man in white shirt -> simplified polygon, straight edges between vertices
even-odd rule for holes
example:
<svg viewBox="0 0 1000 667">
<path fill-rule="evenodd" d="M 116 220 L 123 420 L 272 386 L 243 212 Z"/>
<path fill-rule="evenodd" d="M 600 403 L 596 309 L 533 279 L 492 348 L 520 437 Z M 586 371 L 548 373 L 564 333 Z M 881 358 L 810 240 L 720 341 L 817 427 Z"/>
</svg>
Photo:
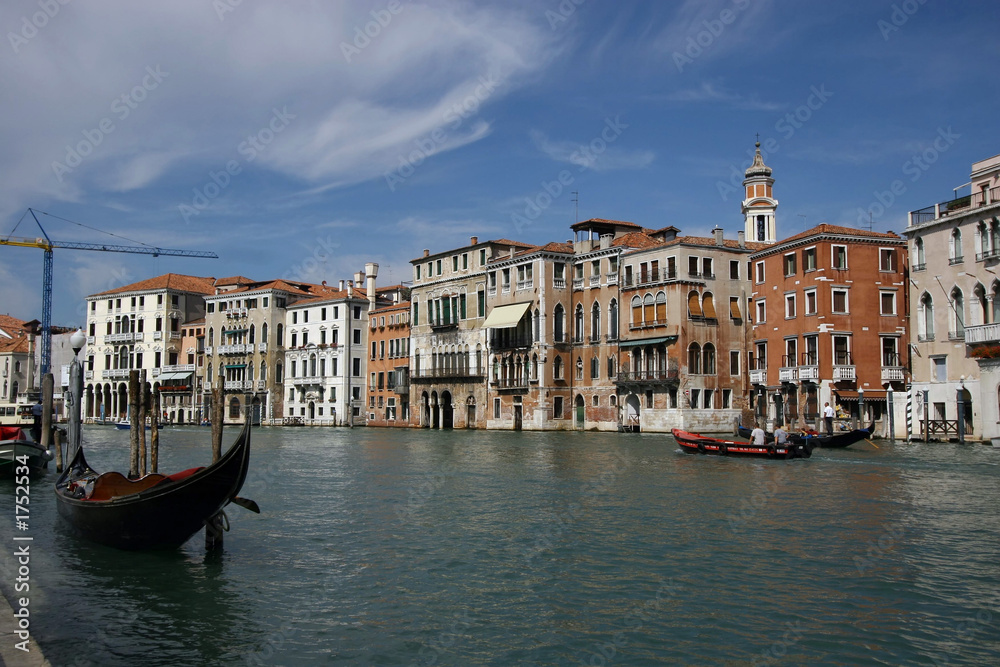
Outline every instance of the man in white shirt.
<svg viewBox="0 0 1000 667">
<path fill-rule="evenodd" d="M 763 429 L 758 425 L 752 430 L 750 438 L 753 445 L 763 447 L 765 444 L 765 433 Z"/>
<path fill-rule="evenodd" d="M 833 427 L 834 409 L 830 406 L 829 402 L 826 402 L 824 410 L 824 417 L 827 431 L 827 435 L 833 435 Z"/>
</svg>

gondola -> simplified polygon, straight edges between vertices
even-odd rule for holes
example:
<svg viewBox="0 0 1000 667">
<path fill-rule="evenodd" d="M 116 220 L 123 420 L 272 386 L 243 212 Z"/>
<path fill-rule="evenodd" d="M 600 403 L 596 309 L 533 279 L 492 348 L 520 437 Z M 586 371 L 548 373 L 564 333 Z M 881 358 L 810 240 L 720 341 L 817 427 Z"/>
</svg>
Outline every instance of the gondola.
<svg viewBox="0 0 1000 667">
<path fill-rule="evenodd" d="M 803 458 L 811 457 L 813 446 L 808 443 L 789 443 L 785 445 L 776 445 L 772 443 L 760 446 L 747 442 L 724 440 L 676 429 L 672 429 L 671 433 L 684 452 L 728 456 L 782 459 Z"/>
<path fill-rule="evenodd" d="M 866 439 L 871 439 L 875 424 L 873 420 L 869 427 L 831 435 L 789 433 L 789 441 L 793 443 L 810 443 L 813 447 L 830 448 L 844 448 Z M 740 425 L 737 430 L 739 437 L 750 438 L 751 429 Z M 766 442 L 772 442 L 774 438 L 773 433 L 765 433 Z"/>
<path fill-rule="evenodd" d="M 251 421 L 248 417 L 236 441 L 219 460 L 207 467 L 194 468 L 171 475 L 151 474 L 132 481 L 118 472 L 98 473 L 87 465 L 82 446 L 70 464 L 57 481 L 55 489 L 59 513 L 77 534 L 91 541 L 125 550 L 165 549 L 178 547 L 189 539 L 213 517 L 232 501 L 257 512 L 256 503 L 237 497 L 246 477 L 249 463 L 251 436 Z"/>
<path fill-rule="evenodd" d="M 53 456 L 47 449 L 27 437 L 22 428 L 15 426 L 0 426 L 0 476 L 13 476 L 17 468 L 21 466 L 27 466 L 29 474 L 36 474 L 42 472 L 47 466 L 48 461 L 52 460 Z"/>
</svg>

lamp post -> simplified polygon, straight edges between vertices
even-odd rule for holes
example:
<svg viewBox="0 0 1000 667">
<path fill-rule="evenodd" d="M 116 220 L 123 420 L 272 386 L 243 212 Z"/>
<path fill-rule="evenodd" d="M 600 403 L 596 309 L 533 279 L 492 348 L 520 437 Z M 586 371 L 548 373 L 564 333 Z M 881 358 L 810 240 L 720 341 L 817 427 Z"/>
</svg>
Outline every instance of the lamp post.
<svg viewBox="0 0 1000 667">
<path fill-rule="evenodd" d="M 70 338 L 70 344 L 74 352 L 73 358 L 70 366 L 69 389 L 67 399 L 69 409 L 68 420 L 68 459 L 72 460 L 80 447 L 82 434 L 81 421 L 82 412 L 83 376 L 82 367 L 78 357 L 80 351 L 86 343 L 86 335 L 79 328 Z"/>
<path fill-rule="evenodd" d="M 859 428 L 864 428 L 864 423 L 865 419 L 864 414 L 864 389 L 860 388 L 858 392 L 859 398 Z"/>
<path fill-rule="evenodd" d="M 895 444 L 894 421 L 893 387 L 891 381 L 886 383 L 887 391 L 888 424 L 890 441 L 893 444 Z"/>
<path fill-rule="evenodd" d="M 964 374 L 960 378 L 960 384 L 957 393 L 957 409 L 958 419 L 957 428 L 959 444 L 964 444 L 965 440 L 965 430 L 964 423 L 965 419 L 964 384 Z"/>
</svg>

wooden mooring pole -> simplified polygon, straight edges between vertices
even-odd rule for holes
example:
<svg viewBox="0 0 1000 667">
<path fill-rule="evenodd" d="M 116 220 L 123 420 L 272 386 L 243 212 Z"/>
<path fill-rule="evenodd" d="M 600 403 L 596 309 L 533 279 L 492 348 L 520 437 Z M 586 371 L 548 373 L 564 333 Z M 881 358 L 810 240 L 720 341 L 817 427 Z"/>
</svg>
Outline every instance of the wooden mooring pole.
<svg viewBox="0 0 1000 667">
<path fill-rule="evenodd" d="M 211 431 L 213 463 L 219 460 L 221 456 L 225 395 L 224 374 L 220 372 L 216 385 L 212 390 L 211 417 Z M 205 545 L 207 552 L 221 549 L 224 544 L 223 514 L 221 511 L 206 521 L 205 528 Z"/>
<path fill-rule="evenodd" d="M 130 425 L 130 459 L 129 478 L 133 479 L 138 477 L 139 469 L 139 438 L 138 440 L 139 429 L 143 427 L 138 423 L 139 411 L 139 370 L 131 370 L 129 373 L 128 396 L 129 421 Z"/>
<path fill-rule="evenodd" d="M 150 392 L 148 383 L 146 381 L 146 369 L 140 370 L 139 420 L 138 434 L 139 440 L 140 468 L 140 474 L 144 477 L 147 473 L 147 453 L 145 429 L 146 420 L 148 416 L 149 400 Z"/>
<path fill-rule="evenodd" d="M 153 418 L 151 422 L 150 457 L 150 470 L 153 474 L 158 472 L 158 456 L 159 434 L 160 396 L 158 389 L 152 392 L 152 412 Z"/>
</svg>

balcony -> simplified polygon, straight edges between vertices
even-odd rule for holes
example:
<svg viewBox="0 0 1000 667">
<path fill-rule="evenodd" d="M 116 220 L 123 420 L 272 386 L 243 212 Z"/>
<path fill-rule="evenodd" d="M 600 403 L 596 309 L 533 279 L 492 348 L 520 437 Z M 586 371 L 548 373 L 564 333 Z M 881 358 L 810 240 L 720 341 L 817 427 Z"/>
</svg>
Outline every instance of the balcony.
<svg viewBox="0 0 1000 667">
<path fill-rule="evenodd" d="M 224 391 L 253 391 L 255 386 L 254 381 L 242 380 L 226 380 L 224 383 Z"/>
<path fill-rule="evenodd" d="M 750 379 L 751 384 L 758 385 L 767 385 L 767 373 L 766 369 L 753 369 L 749 371 Z"/>
<path fill-rule="evenodd" d="M 410 377 L 411 383 L 424 382 L 429 382 L 435 380 L 463 380 L 468 379 L 479 381 L 484 375 L 483 371 L 469 368 L 454 368 L 450 369 L 442 368 L 436 369 L 426 369 L 412 372 Z"/>
<path fill-rule="evenodd" d="M 491 386 L 500 391 L 507 390 L 526 390 L 529 385 L 529 380 L 523 377 L 519 378 L 500 378 L 494 379 L 490 382 Z"/>
<path fill-rule="evenodd" d="M 965 329 L 958 331 L 949 331 L 948 336 L 949 341 L 965 341 Z"/>
<path fill-rule="evenodd" d="M 994 323 L 982 325 L 970 326 L 965 328 L 965 342 L 969 344 L 998 342 L 1000 339 L 1000 323 Z"/>
<path fill-rule="evenodd" d="M 234 354 L 243 354 L 253 351 L 253 344 L 231 344 L 229 345 L 220 345 L 217 349 L 217 354 L 223 355 Z"/>
<path fill-rule="evenodd" d="M 102 371 L 102 379 L 127 379 L 129 376 L 130 369 L 108 369 Z"/>
<path fill-rule="evenodd" d="M 918 334 L 917 339 L 918 343 L 932 342 L 935 340 L 935 336 L 933 332 L 928 334 Z"/>
<path fill-rule="evenodd" d="M 566 280 L 563 278 L 553 278 L 553 289 L 565 289 L 566 285 Z"/>
<path fill-rule="evenodd" d="M 85 379 L 88 380 L 92 380 L 94 376 L 94 372 L 92 370 L 89 370 L 85 371 Z"/>
<path fill-rule="evenodd" d="M 142 342 L 143 338 L 143 333 L 139 332 L 128 332 L 124 333 L 118 333 L 105 335 L 104 340 L 105 343 L 117 343 Z"/>
<path fill-rule="evenodd" d="M 852 365 L 833 365 L 833 382 L 844 381 L 856 381 L 856 367 Z"/>
<path fill-rule="evenodd" d="M 510 283 L 506 283 L 501 286 L 501 293 L 504 294 L 509 294 L 511 291 L 511 285 Z"/>
<path fill-rule="evenodd" d="M 517 290 L 525 290 L 533 288 L 533 279 L 527 279 L 525 280 L 521 280 L 517 281 Z"/>
<path fill-rule="evenodd" d="M 87 339 L 87 345 L 95 345 L 96 340 L 96 336 L 88 336 Z"/>
<path fill-rule="evenodd" d="M 208 355 L 212 355 L 213 353 L 213 347 L 211 346 L 205 346 L 204 349 L 204 354 Z"/>
<path fill-rule="evenodd" d="M 170 332 L 169 333 L 169 339 L 172 340 L 179 340 L 181 337 L 181 332 L 172 331 Z"/>
<path fill-rule="evenodd" d="M 779 382 L 785 383 L 788 382 L 795 382 L 798 378 L 797 367 L 783 367 L 779 369 Z"/>
<path fill-rule="evenodd" d="M 916 263 L 912 265 L 912 272 L 918 272 L 926 270 L 926 263 L 920 262 L 921 263 Z M 978 260 L 978 255 L 977 258 Z"/>
<path fill-rule="evenodd" d="M 267 343 L 263 342 L 257 344 L 257 351 L 261 353 L 266 353 L 267 351 Z"/>
<path fill-rule="evenodd" d="M 619 281 L 619 276 L 618 272 L 609 272 L 607 275 L 607 285 L 617 285 Z"/>
<path fill-rule="evenodd" d="M 196 368 L 194 364 L 182 364 L 180 365 L 172 365 L 162 366 L 159 370 L 163 373 L 171 373 L 194 372 Z"/>
<path fill-rule="evenodd" d="M 595 334 L 597 335 L 592 335 L 588 337 L 588 340 L 589 344 L 595 345 L 596 344 L 600 344 L 602 338 L 600 334 Z"/>
<path fill-rule="evenodd" d="M 621 371 L 616 375 L 615 383 L 621 385 L 676 385 L 679 380 L 679 373 L 677 369 L 653 369 L 649 370 Z"/>
<path fill-rule="evenodd" d="M 986 248 L 981 251 L 976 253 L 976 261 L 981 262 L 987 259 L 991 259 L 995 258 L 1000 257 L 1000 248 Z M 950 264 L 954 262 L 950 262 Z"/>
<path fill-rule="evenodd" d="M 531 336 L 505 336 L 501 334 L 491 338 L 490 344 L 490 348 L 496 351 L 529 348 L 533 345 L 534 341 Z"/>
<path fill-rule="evenodd" d="M 154 341 L 158 341 L 162 339 L 163 332 L 161 331 L 157 331 L 153 332 L 153 339 Z"/>
<path fill-rule="evenodd" d="M 1000 202 L 1000 186 L 985 191 L 975 192 L 967 196 L 957 198 L 943 202 L 909 213 L 909 227 L 956 215 L 964 214 L 979 208 L 993 205 Z"/>
<path fill-rule="evenodd" d="M 590 275 L 589 284 L 592 287 L 600 287 L 601 278 L 600 274 Z"/>
<path fill-rule="evenodd" d="M 579 289 L 583 289 L 584 285 L 584 279 L 582 278 L 576 278 L 574 279 L 573 280 L 573 288 L 574 290 Z"/>
<path fill-rule="evenodd" d="M 817 365 L 809 365 L 807 366 L 800 366 L 797 370 L 798 379 L 801 381 L 819 382 L 819 369 Z"/>
<path fill-rule="evenodd" d="M 881 373 L 881 380 L 883 383 L 888 382 L 901 382 L 905 380 L 905 370 L 903 367 L 893 366 L 882 366 Z"/>
<path fill-rule="evenodd" d="M 396 385 L 392 388 L 394 392 L 398 395 L 407 395 L 409 392 L 409 384 L 404 384 L 400 385 Z"/>
</svg>

